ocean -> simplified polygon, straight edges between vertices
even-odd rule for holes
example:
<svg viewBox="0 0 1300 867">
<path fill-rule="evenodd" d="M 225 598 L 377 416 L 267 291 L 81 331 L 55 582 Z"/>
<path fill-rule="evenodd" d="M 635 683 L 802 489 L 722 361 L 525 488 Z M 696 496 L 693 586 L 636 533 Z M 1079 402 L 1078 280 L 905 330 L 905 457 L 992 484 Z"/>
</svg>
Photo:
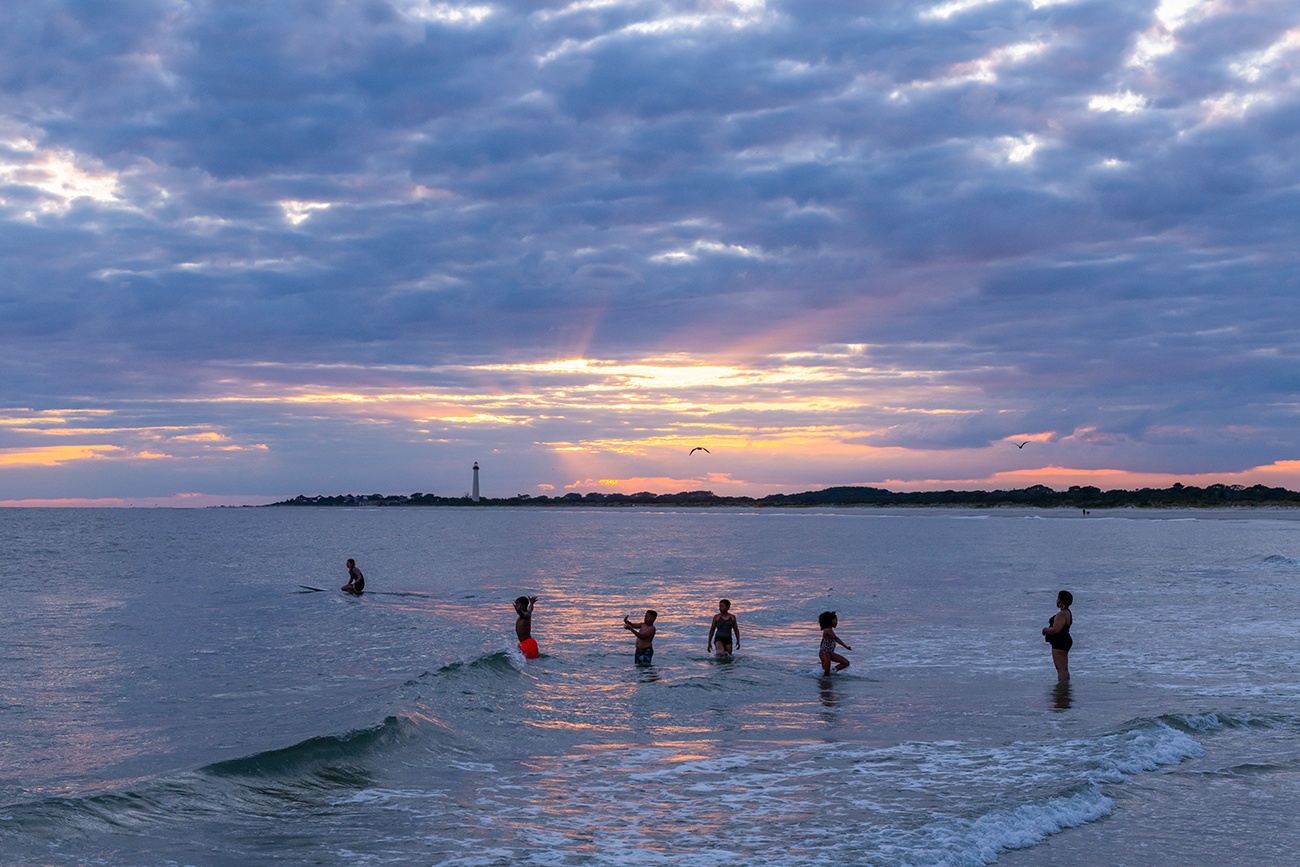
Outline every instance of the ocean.
<svg viewBox="0 0 1300 867">
<path fill-rule="evenodd" d="M 0 510 L 4 599 L 0 620 L 0 863 L 8 865 L 737 865 L 1255 865 L 1295 863 L 1300 851 L 1300 510 L 1068 511 L 925 509 L 247 508 L 200 510 Z M 1070 685 L 1059 687 L 1042 634 L 1060 588 L 1074 593 Z M 818 613 L 834 609 L 852 667 L 827 679 L 817 665 Z M 707 627 L 721 597 L 732 599 L 742 642 L 730 662 L 706 654 Z M 633 666 L 633 640 L 620 621 L 650 608 L 660 613 L 653 666 Z M 526 661 L 515 645 L 513 598 L 538 595 L 533 631 L 543 655 Z M 363 598 L 340 594 L 350 556 L 368 579 Z"/>
</svg>

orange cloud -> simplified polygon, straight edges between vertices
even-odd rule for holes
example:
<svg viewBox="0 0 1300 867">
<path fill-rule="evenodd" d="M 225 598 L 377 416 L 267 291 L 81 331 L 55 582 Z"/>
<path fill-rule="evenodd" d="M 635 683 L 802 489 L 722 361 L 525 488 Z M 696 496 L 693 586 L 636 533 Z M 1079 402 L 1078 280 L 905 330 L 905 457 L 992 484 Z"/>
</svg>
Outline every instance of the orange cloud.
<svg viewBox="0 0 1300 867">
<path fill-rule="evenodd" d="M 719 495 L 758 496 L 786 491 L 781 486 L 763 485 L 736 479 L 725 473 L 708 473 L 701 477 L 689 478 L 679 478 L 671 476 L 645 477 L 633 477 L 622 479 L 583 479 L 564 486 L 566 490 L 599 490 L 627 494 L 646 492 L 655 493 L 674 493 L 691 490 L 709 490 Z"/>
<path fill-rule="evenodd" d="M 183 442 L 192 442 L 201 443 L 226 441 L 227 437 L 214 431 L 205 431 L 201 433 L 176 436 L 172 438 L 176 441 Z"/>
<path fill-rule="evenodd" d="M 0 449 L 0 467 L 35 466 L 56 466 L 75 461 L 101 459 L 112 453 L 122 451 L 121 447 L 112 445 L 70 445 L 68 446 L 49 446 L 25 449 Z"/>
<path fill-rule="evenodd" d="M 212 403 L 323 405 L 364 416 L 362 420 L 381 425 L 395 419 L 460 426 L 508 426 L 524 424 L 564 411 L 662 413 L 679 418 L 686 414 L 711 417 L 730 411 L 781 413 L 842 413 L 865 409 L 886 413 L 957 413 L 973 411 L 950 402 L 961 397 L 949 388 L 941 405 L 930 405 L 936 371 L 903 371 L 872 366 L 863 346 L 847 344 L 823 347 L 814 352 L 792 353 L 728 362 L 701 355 L 678 353 L 632 361 L 577 357 L 530 362 L 470 365 L 437 369 L 466 376 L 476 386 L 466 390 L 430 391 L 423 387 L 404 388 L 398 380 L 366 389 L 333 390 L 319 385 L 229 381 L 231 393 L 211 399 Z M 361 372 L 399 377 L 431 369 L 382 365 L 354 368 Z M 330 365 L 332 371 L 352 370 L 352 365 Z M 259 372 L 274 365 L 257 365 Z"/>
<path fill-rule="evenodd" d="M 1030 434 L 1030 433 L 1019 434 L 1003 437 L 1001 441 L 1014 443 L 1029 442 L 1039 442 L 1043 443 L 1050 442 L 1055 433 L 1049 431 Z M 1080 432 L 1076 432 L 1073 436 L 1077 436 Z"/>
<path fill-rule="evenodd" d="M 872 446 L 852 441 L 869 433 L 865 429 L 843 426 L 778 426 L 746 429 L 702 424 L 673 425 L 683 432 L 654 434 L 637 438 L 595 439 L 572 443 L 543 443 L 557 452 L 608 452 L 613 454 L 663 457 L 678 452 L 685 458 L 696 445 L 710 449 L 710 456 L 697 455 L 691 459 L 699 463 L 738 455 L 789 456 L 795 460 L 798 456 L 815 455 L 820 459 L 839 457 L 858 461 L 872 457 L 905 454 L 909 450 L 893 446 Z M 687 433 L 691 427 L 699 427 L 699 433 Z"/>
</svg>

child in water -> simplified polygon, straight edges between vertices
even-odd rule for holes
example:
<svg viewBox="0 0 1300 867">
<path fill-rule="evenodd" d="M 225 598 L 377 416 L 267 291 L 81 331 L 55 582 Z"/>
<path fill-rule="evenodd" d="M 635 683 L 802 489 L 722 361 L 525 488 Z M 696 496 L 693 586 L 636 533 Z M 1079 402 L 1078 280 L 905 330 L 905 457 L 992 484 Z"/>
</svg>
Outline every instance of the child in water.
<svg viewBox="0 0 1300 867">
<path fill-rule="evenodd" d="M 734 646 L 738 650 L 740 637 L 738 621 L 735 616 L 730 613 L 731 602 L 727 599 L 720 599 L 719 604 L 719 613 L 713 617 L 709 631 L 706 647 L 706 652 L 714 652 L 716 642 L 716 652 L 719 657 L 730 656 L 733 651 L 733 632 L 734 634 Z"/>
<path fill-rule="evenodd" d="M 838 619 L 835 612 L 829 611 L 820 614 L 818 619 L 822 632 L 819 654 L 820 661 L 823 668 L 824 675 L 830 675 L 832 661 L 836 664 L 835 671 L 842 671 L 850 666 L 849 660 L 840 654 L 833 651 L 837 643 L 847 650 L 853 649 L 841 640 L 834 631 L 834 627 L 838 625 Z"/>
<path fill-rule="evenodd" d="M 531 636 L 531 620 L 537 596 L 519 596 L 514 603 L 514 607 L 517 617 L 515 626 L 520 649 L 527 659 L 536 659 L 540 654 L 538 644 Z"/>
</svg>

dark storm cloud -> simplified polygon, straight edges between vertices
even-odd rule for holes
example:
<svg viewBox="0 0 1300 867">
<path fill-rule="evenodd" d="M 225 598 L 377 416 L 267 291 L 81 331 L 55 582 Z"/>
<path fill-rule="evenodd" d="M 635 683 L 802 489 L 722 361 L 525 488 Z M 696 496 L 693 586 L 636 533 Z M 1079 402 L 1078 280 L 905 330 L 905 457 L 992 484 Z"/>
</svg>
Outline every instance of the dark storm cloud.
<svg viewBox="0 0 1300 867">
<path fill-rule="evenodd" d="M 1300 15 L 1286 2 L 1230 8 L 1101 2 L 940 4 L 819 2 L 436 3 L 423 0 L 252 2 L 18 2 L 0 8 L 0 366 L 7 405 L 45 409 L 93 399 L 210 398 L 233 390 L 229 364 L 337 362 L 453 367 L 457 363 L 724 351 L 750 358 L 837 342 L 869 345 L 876 364 L 923 374 L 933 389 L 903 418 L 859 412 L 854 443 L 946 451 L 977 449 L 1016 433 L 1050 431 L 1060 444 L 1084 428 L 1135 444 L 1159 442 L 1180 466 L 1194 464 L 1198 442 L 1218 464 L 1294 457 L 1296 254 L 1300 214 Z M 230 412 L 223 425 L 255 429 L 257 408 Z M 1231 416 L 1238 439 L 1219 432 Z"/>
</svg>

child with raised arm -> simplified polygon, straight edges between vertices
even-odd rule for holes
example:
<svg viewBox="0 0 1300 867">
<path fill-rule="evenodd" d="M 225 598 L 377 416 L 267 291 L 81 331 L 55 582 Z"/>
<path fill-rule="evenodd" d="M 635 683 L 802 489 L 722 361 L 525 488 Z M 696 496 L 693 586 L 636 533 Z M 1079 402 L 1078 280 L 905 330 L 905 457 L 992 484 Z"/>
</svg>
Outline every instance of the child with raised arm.
<svg viewBox="0 0 1300 867">
<path fill-rule="evenodd" d="M 730 613 L 731 602 L 727 599 L 720 599 L 719 604 L 719 613 L 713 616 L 707 639 L 706 652 L 714 652 L 716 643 L 716 652 L 719 657 L 730 656 L 733 651 L 733 633 L 735 649 L 739 649 L 740 632 L 738 622 L 735 616 Z"/>
<path fill-rule="evenodd" d="M 822 633 L 819 656 L 824 675 L 830 675 L 832 661 L 836 664 L 835 671 L 841 671 L 850 666 L 849 660 L 840 654 L 833 652 L 837 643 L 847 650 L 853 649 L 836 635 L 834 627 L 838 625 L 838 619 L 835 612 L 828 611 L 820 614 L 818 618 Z"/>
<path fill-rule="evenodd" d="M 657 618 L 657 612 L 653 610 L 646 610 L 643 621 L 633 623 L 627 615 L 623 619 L 623 628 L 633 632 L 636 638 L 634 661 L 636 665 L 648 665 L 652 663 L 654 651 L 652 643 L 656 632 L 654 624 Z"/>
<path fill-rule="evenodd" d="M 519 596 L 514 603 L 514 607 L 517 617 L 515 626 L 520 650 L 527 659 L 535 659 L 539 657 L 540 653 L 537 642 L 531 636 L 531 621 L 537 596 Z"/>
</svg>

